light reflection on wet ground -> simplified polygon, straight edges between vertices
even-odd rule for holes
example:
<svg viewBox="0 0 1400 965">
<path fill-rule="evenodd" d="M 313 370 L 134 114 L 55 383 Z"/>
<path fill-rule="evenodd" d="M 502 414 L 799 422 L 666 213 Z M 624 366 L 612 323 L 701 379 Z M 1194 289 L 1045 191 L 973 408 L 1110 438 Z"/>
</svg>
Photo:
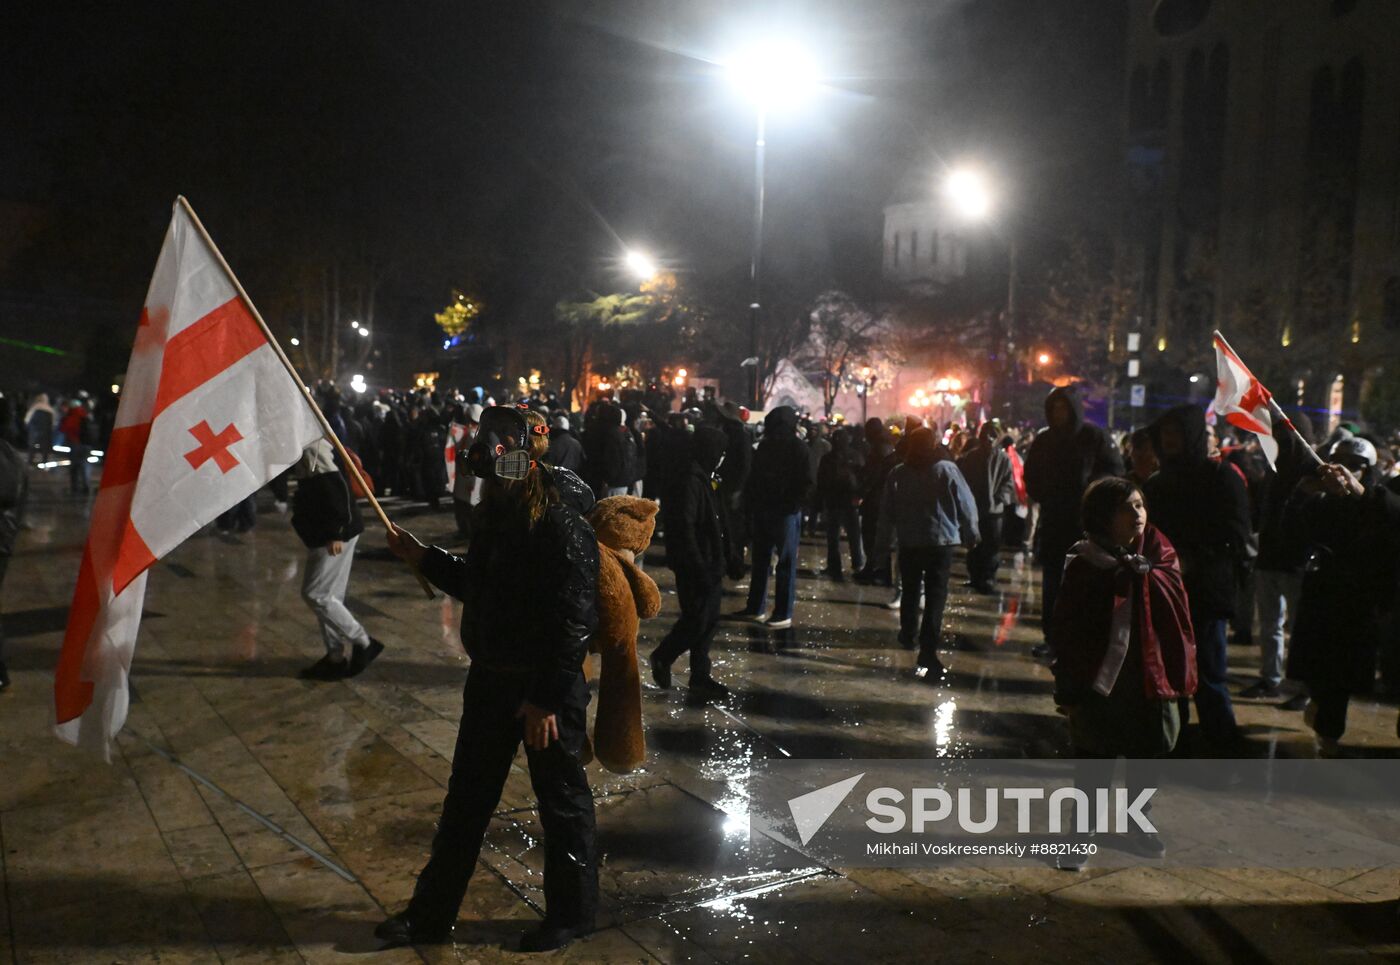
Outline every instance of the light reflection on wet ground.
<svg viewBox="0 0 1400 965">
<path fill-rule="evenodd" d="M 83 508 L 40 484 L 33 515 L 4 592 L 16 689 L 0 706 L 0 821 L 14 943 L 24 961 L 58 952 L 81 959 L 101 943 L 69 925 L 72 890 L 130 908 L 126 930 L 107 943 L 129 955 L 319 958 L 371 950 L 367 930 L 384 910 L 402 907 L 428 846 L 456 734 L 464 660 L 457 641 L 458 605 L 425 599 L 369 531 L 352 581 L 350 606 L 390 649 L 363 678 L 329 686 L 296 681 L 295 671 L 318 656 L 319 640 L 298 592 L 302 552 L 283 517 L 264 512 L 256 531 L 239 537 L 197 536 L 155 568 L 133 677 L 139 694 L 129 726 L 350 869 L 358 884 L 328 883 L 322 870 L 124 739 L 119 763 L 101 770 L 46 736 L 47 689 L 83 532 Z M 936 947 L 955 959 L 1070 960 L 1150 961 L 1182 955 L 1183 943 L 1169 936 L 1189 918 L 1211 948 L 1226 934 L 1270 961 L 1278 945 L 1257 940 L 1254 920 L 1285 904 L 1302 908 L 1283 928 L 1311 948 L 1380 951 L 1366 922 L 1335 922 L 1329 909 L 1397 890 L 1393 879 L 1295 877 L 1282 882 L 1177 873 L 1114 872 L 1115 889 L 1094 888 L 1097 874 L 951 870 L 903 873 L 827 868 L 778 843 L 749 843 L 747 778 L 755 761 L 778 756 L 834 758 L 1049 756 L 1068 750 L 1048 671 L 1027 653 L 1038 638 L 1035 572 L 1021 555 L 1008 553 L 995 597 L 973 595 L 956 567 L 942 652 L 951 674 L 935 687 L 912 679 L 913 655 L 899 648 L 890 589 L 801 576 L 795 627 L 781 632 L 726 619 L 714 643 L 715 674 L 735 691 L 719 706 L 689 700 L 681 660 L 672 692 L 643 688 L 649 759 L 634 775 L 615 776 L 590 767 L 597 800 L 604 900 L 600 933 L 569 953 L 580 960 L 907 960 Z M 457 931 L 459 949 L 425 953 L 430 960 L 512 958 L 497 949 L 541 909 L 539 829 L 522 757 L 511 774 Z M 1264 705 L 1241 706 L 1241 718 L 1257 755 L 1311 754 L 1301 719 Z M 1373 752 L 1394 753 L 1394 709 L 1360 701 L 1351 720 L 1355 739 Z M 642 653 L 656 645 L 675 611 L 669 576 L 656 549 L 646 567 L 663 587 L 664 614 L 643 627 Z M 403 523 L 428 537 L 449 541 L 450 518 L 390 507 Z M 1255 654 L 1231 648 L 1240 683 L 1246 682 Z M 244 927 L 234 936 L 216 922 L 234 911 Z M 726 612 L 742 607 L 742 584 L 726 595 Z M 804 545 L 803 563 L 818 563 L 825 547 Z"/>
</svg>

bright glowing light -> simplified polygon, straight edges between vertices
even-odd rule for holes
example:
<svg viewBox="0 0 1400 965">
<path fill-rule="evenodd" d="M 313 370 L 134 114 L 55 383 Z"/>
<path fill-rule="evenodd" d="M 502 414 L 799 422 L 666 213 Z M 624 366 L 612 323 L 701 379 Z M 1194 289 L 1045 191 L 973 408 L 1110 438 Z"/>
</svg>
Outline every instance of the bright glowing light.
<svg viewBox="0 0 1400 965">
<path fill-rule="evenodd" d="M 1157 349 L 1160 352 L 1165 352 L 1167 345 L 1167 341 L 1165 336 L 1158 338 Z M 1285 345 L 1289 344 L 1285 340 Z"/>
<path fill-rule="evenodd" d="M 793 39 L 767 38 L 741 50 L 725 64 L 730 82 L 739 93 L 763 111 L 796 105 L 816 91 L 821 85 L 821 74 L 811 53 Z"/>
<path fill-rule="evenodd" d="M 1193 384 L 1198 383 L 1201 377 L 1197 374 L 1194 374 L 1189 377 L 1189 382 Z"/>
<path fill-rule="evenodd" d="M 368 389 L 363 375 L 357 373 L 352 376 L 350 383 L 351 389 L 357 393 L 362 394 Z"/>
<path fill-rule="evenodd" d="M 371 334 L 367 327 L 360 327 L 357 332 L 363 337 L 367 337 Z"/>
<path fill-rule="evenodd" d="M 120 394 L 120 388 L 119 384 L 113 383 L 111 386 L 111 393 L 115 395 Z"/>
<path fill-rule="evenodd" d="M 678 376 L 683 379 L 688 377 L 688 372 L 686 368 L 681 368 L 676 371 Z"/>
<path fill-rule="evenodd" d="M 1048 365 L 1051 360 L 1051 356 L 1045 352 L 1040 352 L 1037 357 L 1037 362 L 1041 365 Z"/>
<path fill-rule="evenodd" d="M 944 182 L 943 190 L 945 195 L 961 216 L 975 221 L 985 218 L 990 214 L 992 207 L 992 197 L 988 184 L 980 172 L 967 168 L 951 171 Z"/>
<path fill-rule="evenodd" d="M 300 339 L 294 337 L 290 339 L 290 344 L 295 347 L 300 345 Z"/>
<path fill-rule="evenodd" d="M 951 378 L 949 381 L 949 389 L 955 392 L 960 391 L 963 387 L 960 379 L 956 378 Z"/>
<path fill-rule="evenodd" d="M 937 392 L 947 392 L 951 388 L 949 379 L 945 378 L 941 378 L 936 381 L 935 388 Z"/>
<path fill-rule="evenodd" d="M 685 385 L 685 380 L 684 376 L 678 375 L 673 378 L 673 384 L 678 387 Z"/>
<path fill-rule="evenodd" d="M 624 261 L 629 271 L 641 281 L 648 281 L 657 274 L 657 267 L 654 261 L 643 253 L 630 248 L 624 255 Z"/>
<path fill-rule="evenodd" d="M 872 372 L 871 368 L 867 366 L 862 368 L 861 373 L 862 379 L 868 380 L 870 377 Z"/>
</svg>

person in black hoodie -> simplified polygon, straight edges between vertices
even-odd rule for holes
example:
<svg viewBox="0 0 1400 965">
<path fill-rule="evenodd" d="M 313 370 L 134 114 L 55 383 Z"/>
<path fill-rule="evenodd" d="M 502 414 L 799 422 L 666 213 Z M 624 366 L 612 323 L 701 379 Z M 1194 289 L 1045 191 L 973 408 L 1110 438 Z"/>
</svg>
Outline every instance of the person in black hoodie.
<svg viewBox="0 0 1400 965">
<path fill-rule="evenodd" d="M 318 619 L 326 652 L 320 660 L 300 672 L 301 678 L 330 681 L 358 675 L 383 651 L 383 644 L 371 637 L 344 604 L 356 546 L 363 529 L 361 514 L 342 472 L 337 468 L 331 443 L 322 438 L 307 448 L 292 474 L 299 480 L 293 503 L 292 527 L 309 550 L 302 585 L 302 597 Z M 348 643 L 352 652 L 344 652 Z"/>
<path fill-rule="evenodd" d="M 1228 751 L 1238 733 L 1227 680 L 1227 626 L 1235 607 L 1238 569 L 1247 556 L 1252 530 L 1248 497 L 1242 477 L 1233 467 L 1210 458 L 1205 412 L 1199 406 L 1183 405 L 1169 410 L 1150 427 L 1161 467 L 1143 487 L 1150 518 L 1178 551 L 1195 633 L 1199 683 L 1195 699 L 1203 735 L 1216 751 Z"/>
<path fill-rule="evenodd" d="M 859 512 L 861 523 L 861 535 L 866 567 L 857 571 L 855 578 L 860 582 L 875 582 L 890 585 L 889 559 L 876 559 L 874 554 L 885 483 L 890 472 L 902 460 L 896 454 L 889 430 L 879 418 L 871 417 L 864 425 L 863 467 L 860 478 L 859 501 Z"/>
<path fill-rule="evenodd" d="M 791 407 L 784 405 L 772 409 L 764 419 L 765 433 L 755 454 L 745 496 L 752 517 L 753 547 L 751 579 L 746 609 L 740 614 L 765 623 L 776 630 L 791 627 L 796 595 L 796 574 L 802 506 L 813 481 L 808 450 L 797 436 L 798 413 Z M 769 568 L 776 551 L 777 557 L 776 599 L 771 619 L 767 614 Z"/>
<path fill-rule="evenodd" d="M 831 450 L 822 457 L 817 473 L 817 487 L 821 510 L 825 523 L 827 546 L 827 576 L 838 582 L 844 580 L 841 547 L 841 537 L 843 529 L 849 545 L 853 572 L 860 572 L 865 566 L 864 548 L 861 539 L 859 512 L 859 487 L 863 461 L 859 451 L 851 445 L 850 429 L 842 428 L 834 433 L 831 440 Z"/>
<path fill-rule="evenodd" d="M 715 474 L 724 460 L 727 441 L 723 432 L 711 426 L 699 426 L 689 439 L 688 465 L 683 472 L 672 473 L 661 503 L 665 523 L 667 562 L 675 575 L 680 617 L 650 657 L 651 672 L 657 686 L 667 690 L 671 684 L 671 664 L 683 653 L 690 652 L 690 691 L 703 697 L 723 697 L 729 690 L 712 678 L 709 647 L 720 613 L 725 559 L 718 500 L 714 483 Z"/>
<path fill-rule="evenodd" d="M 751 435 L 746 423 L 747 412 L 731 400 L 717 406 L 718 426 L 727 438 L 725 461 L 720 478 L 718 491 L 726 551 L 726 573 L 733 580 L 741 579 L 745 573 L 745 553 L 749 543 L 748 522 L 743 503 L 743 495 L 752 467 L 754 451 Z"/>
<path fill-rule="evenodd" d="M 995 593 L 995 580 L 1000 558 L 1003 515 L 1008 508 L 1016 505 L 1017 499 L 1012 466 L 1006 451 L 999 445 L 1000 426 L 991 420 L 981 425 L 975 442 L 956 462 L 968 484 L 976 503 L 980 531 L 978 544 L 968 554 L 969 585 L 981 594 Z"/>
<path fill-rule="evenodd" d="M 1046 397 L 1045 408 L 1048 427 L 1035 436 L 1025 460 L 1024 477 L 1029 497 L 1040 505 L 1038 529 L 1039 548 L 1037 558 L 1042 567 L 1042 628 L 1047 641 L 1032 650 L 1036 656 L 1050 656 L 1049 625 L 1069 548 L 1082 538 L 1080 507 L 1089 484 L 1100 478 L 1124 474 L 1122 456 L 1105 431 L 1084 421 L 1077 393 L 1072 386 L 1054 388 Z"/>
<path fill-rule="evenodd" d="M 387 535 L 391 552 L 418 566 L 433 585 L 463 602 L 461 639 L 470 661 L 451 776 L 430 859 L 420 874 L 407 909 L 377 926 L 375 934 L 392 945 L 446 943 L 522 738 L 544 833 L 545 920 L 522 938 L 521 951 L 538 952 L 560 947 L 593 929 L 599 893 L 593 798 L 580 757 L 585 745 L 589 689 L 581 668 L 597 624 L 598 542 L 583 514 L 593 502 L 576 476 L 538 461 L 547 449 L 548 434 L 533 431 L 516 408 L 498 406 L 485 409 L 469 458 L 473 473 L 485 480 L 483 499 L 474 512 L 472 541 L 465 558 L 426 545 L 398 526 Z"/>
</svg>

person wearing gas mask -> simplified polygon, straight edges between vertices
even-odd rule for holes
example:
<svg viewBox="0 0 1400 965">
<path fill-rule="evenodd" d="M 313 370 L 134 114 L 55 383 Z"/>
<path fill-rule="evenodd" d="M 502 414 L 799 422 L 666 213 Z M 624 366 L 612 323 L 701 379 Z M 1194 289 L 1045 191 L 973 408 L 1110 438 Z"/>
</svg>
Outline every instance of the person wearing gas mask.
<svg viewBox="0 0 1400 965">
<path fill-rule="evenodd" d="M 1319 751 L 1324 757 L 1340 754 L 1338 743 L 1345 731 L 1350 695 L 1370 693 L 1374 687 L 1382 613 L 1394 605 L 1395 561 L 1400 552 L 1400 497 L 1386 487 L 1376 471 L 1377 449 L 1368 439 L 1356 437 L 1339 439 L 1328 451 L 1329 462 L 1299 482 L 1285 511 L 1285 525 L 1298 529 L 1309 548 L 1287 660 L 1287 677 L 1305 683 L 1311 698 L 1304 718 L 1316 733 Z"/>
<path fill-rule="evenodd" d="M 359 675 L 384 649 L 383 645 L 368 634 L 344 603 L 358 539 L 364 528 L 359 509 L 345 478 L 337 466 L 331 443 L 321 438 L 308 447 L 292 471 L 298 483 L 293 502 L 292 526 L 309 550 L 303 578 L 302 597 L 317 617 L 326 651 L 320 660 L 300 672 L 302 679 L 332 681 Z"/>
<path fill-rule="evenodd" d="M 683 471 L 668 474 L 668 485 L 661 503 L 666 535 L 667 564 L 674 571 L 681 616 L 650 657 L 651 673 L 658 687 L 668 689 L 671 685 L 671 664 L 683 653 L 690 651 L 690 693 L 707 699 L 727 696 L 728 690 L 711 676 L 710 643 L 719 619 L 726 561 L 715 476 L 726 456 L 727 435 L 716 427 L 701 426 L 682 443 L 688 448 L 688 464 Z"/>
<path fill-rule="evenodd" d="M 484 836 L 522 739 L 544 831 L 545 920 L 522 938 L 521 950 L 533 953 L 558 948 L 593 929 L 599 888 L 593 800 L 580 756 L 586 742 L 586 709 L 590 693 L 581 668 L 597 621 L 598 543 L 570 491 L 578 478 L 539 461 L 547 446 L 548 427 L 515 408 L 496 406 L 486 409 L 467 459 L 472 472 L 486 481 L 472 521 L 473 539 L 465 558 L 425 544 L 398 526 L 387 535 L 390 551 L 417 566 L 436 587 L 464 603 L 460 637 L 471 661 L 465 685 L 462 716 L 449 784 L 430 858 L 419 877 L 407 909 L 378 925 L 374 934 L 392 945 L 446 942 L 477 863 Z"/>
</svg>

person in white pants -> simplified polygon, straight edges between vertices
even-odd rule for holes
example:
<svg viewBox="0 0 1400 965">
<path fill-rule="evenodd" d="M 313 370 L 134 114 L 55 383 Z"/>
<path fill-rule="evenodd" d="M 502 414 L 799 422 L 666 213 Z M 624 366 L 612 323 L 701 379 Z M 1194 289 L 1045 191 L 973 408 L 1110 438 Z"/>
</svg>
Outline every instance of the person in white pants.
<svg viewBox="0 0 1400 965">
<path fill-rule="evenodd" d="M 330 681 L 358 675 L 383 651 L 383 644 L 372 638 L 344 604 L 358 537 L 364 531 L 361 515 L 345 478 L 336 466 L 331 445 L 323 438 L 307 448 L 293 473 L 299 484 L 293 501 L 292 526 L 309 550 L 302 585 L 302 597 L 318 619 L 326 654 L 300 673 L 301 678 Z"/>
</svg>

